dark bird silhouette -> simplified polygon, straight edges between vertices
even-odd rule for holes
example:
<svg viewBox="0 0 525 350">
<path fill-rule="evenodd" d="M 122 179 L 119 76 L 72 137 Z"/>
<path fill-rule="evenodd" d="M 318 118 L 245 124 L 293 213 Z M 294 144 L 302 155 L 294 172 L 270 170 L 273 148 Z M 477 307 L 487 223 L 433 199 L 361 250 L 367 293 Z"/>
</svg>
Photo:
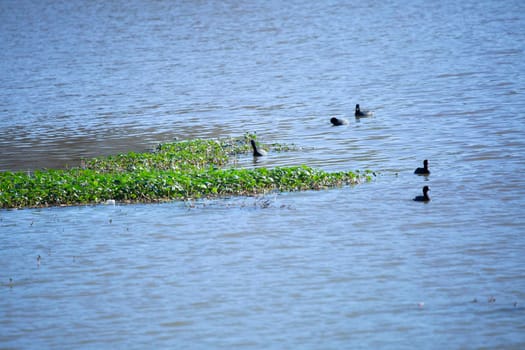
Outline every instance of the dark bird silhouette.
<svg viewBox="0 0 525 350">
<path fill-rule="evenodd" d="M 424 186 L 422 190 L 423 192 L 423 196 L 417 196 L 412 200 L 420 202 L 426 202 L 430 201 L 430 197 L 428 195 L 428 191 L 430 191 L 429 187 L 428 186 Z"/>
<path fill-rule="evenodd" d="M 250 140 L 251 145 L 253 150 L 253 155 L 254 157 L 258 157 L 267 155 L 267 153 L 265 150 L 261 149 L 258 148 L 256 144 L 255 140 L 251 139 L 253 140 Z"/>
<path fill-rule="evenodd" d="M 428 160 L 425 159 L 423 163 L 424 167 L 423 168 L 419 167 L 414 171 L 414 174 L 423 175 L 430 175 L 430 172 L 428 168 Z"/>
<path fill-rule="evenodd" d="M 373 112 L 366 110 L 361 110 L 359 104 L 356 104 L 355 109 L 355 116 L 356 118 L 365 117 L 369 117 L 373 115 Z"/>
<path fill-rule="evenodd" d="M 348 120 L 341 118 L 332 117 L 330 120 L 330 122 L 334 125 L 332 126 L 336 126 L 347 125 L 348 124 Z"/>
</svg>

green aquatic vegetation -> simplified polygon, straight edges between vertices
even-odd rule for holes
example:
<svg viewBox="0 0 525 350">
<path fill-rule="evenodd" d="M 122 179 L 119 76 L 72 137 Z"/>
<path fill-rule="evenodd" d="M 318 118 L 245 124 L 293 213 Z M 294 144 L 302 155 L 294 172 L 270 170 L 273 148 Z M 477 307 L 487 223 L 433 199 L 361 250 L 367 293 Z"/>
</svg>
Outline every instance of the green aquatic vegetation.
<svg viewBox="0 0 525 350">
<path fill-rule="evenodd" d="M 241 137 L 231 138 L 224 138 L 217 140 L 209 140 L 199 139 L 169 143 L 159 144 L 152 152 L 140 153 L 136 153 L 132 152 L 118 155 L 82 161 L 82 167 L 86 169 L 91 169 L 100 172 L 131 172 L 154 169 L 159 170 L 186 170 L 184 171 L 203 169 L 211 166 L 220 167 L 226 166 L 230 160 L 230 156 L 249 153 L 251 152 L 250 139 L 256 139 L 256 135 L 248 133 Z M 285 145 L 277 143 L 263 145 L 275 152 L 283 152 L 298 149 L 295 145 Z"/>
<path fill-rule="evenodd" d="M 71 169 L 41 170 L 30 173 L 22 172 L 0 172 L 0 208 L 15 208 L 103 203 L 109 199 L 124 202 L 146 202 L 208 198 L 236 195 L 252 195 L 263 194 L 274 190 L 287 191 L 316 190 L 371 180 L 372 172 L 327 172 L 305 166 L 248 169 L 228 167 L 230 156 L 252 152 L 247 141 L 254 136 L 247 134 L 243 137 L 217 140 L 194 140 L 170 143 L 159 145 L 154 151 L 145 153 L 131 153 L 84 161 L 81 167 Z"/>
<path fill-rule="evenodd" d="M 227 164 L 228 160 L 228 156 L 224 151 L 220 142 L 211 140 L 192 140 L 158 145 L 153 152 L 145 153 L 136 153 L 132 152 L 103 158 L 96 158 L 82 162 L 85 169 L 90 169 L 100 172 L 131 172 L 154 169 L 161 170 L 190 170 L 201 169 L 210 165 L 219 166 L 223 166 Z"/>
</svg>

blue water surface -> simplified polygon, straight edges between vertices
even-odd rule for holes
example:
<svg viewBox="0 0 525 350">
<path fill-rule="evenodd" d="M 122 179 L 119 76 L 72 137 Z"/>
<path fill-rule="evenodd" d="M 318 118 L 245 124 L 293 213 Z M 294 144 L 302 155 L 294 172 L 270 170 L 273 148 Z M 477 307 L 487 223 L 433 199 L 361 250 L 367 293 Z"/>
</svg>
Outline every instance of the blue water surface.
<svg viewBox="0 0 525 350">
<path fill-rule="evenodd" d="M 65 348 L 326 349 L 357 348 L 402 349 L 524 349 L 525 291 L 524 135 L 525 5 L 522 1 L 330 1 L 326 2 L 148 1 L 2 1 L 0 5 L 0 171 L 76 166 L 82 158 L 148 149 L 173 139 L 214 138 L 256 132 L 262 142 L 295 143 L 301 151 L 272 153 L 256 162 L 248 155 L 238 156 L 234 164 L 243 167 L 306 165 L 331 170 L 373 169 L 378 175 L 369 183 L 322 191 L 265 194 L 260 196 L 141 205 L 104 205 L 0 211 L 0 348 Z M 412 202 L 425 184 L 431 188 L 429 204 Z M 372 118 L 354 119 L 355 103 L 375 112 Z M 412 173 L 428 158 L 432 175 L 423 178 Z M 331 127 L 331 116 L 349 119 L 348 126 Z"/>
</svg>

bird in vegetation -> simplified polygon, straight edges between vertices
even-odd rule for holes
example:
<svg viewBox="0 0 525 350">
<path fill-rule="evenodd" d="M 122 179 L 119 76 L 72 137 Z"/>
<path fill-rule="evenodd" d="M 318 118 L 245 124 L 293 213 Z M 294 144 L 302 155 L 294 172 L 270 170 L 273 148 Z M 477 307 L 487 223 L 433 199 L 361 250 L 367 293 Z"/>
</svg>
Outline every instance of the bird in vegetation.
<svg viewBox="0 0 525 350">
<path fill-rule="evenodd" d="M 428 161 L 426 158 L 423 162 L 423 168 L 419 167 L 416 170 L 415 168 L 414 174 L 421 175 L 430 175 L 430 172 L 428 168 Z"/>
<path fill-rule="evenodd" d="M 356 104 L 355 109 L 355 116 L 356 118 L 365 117 L 369 117 L 373 115 L 373 112 L 366 110 L 361 110 L 359 104 Z"/>
<path fill-rule="evenodd" d="M 266 156 L 267 154 L 267 152 L 265 150 L 258 148 L 256 143 L 255 140 L 251 139 L 250 141 L 253 151 L 253 156 L 255 157 Z"/>
<path fill-rule="evenodd" d="M 423 196 L 417 196 L 412 200 L 420 202 L 426 202 L 430 201 L 430 197 L 428 195 L 428 191 L 430 191 L 429 187 L 428 186 L 424 186 L 422 190 L 423 192 Z"/>
</svg>

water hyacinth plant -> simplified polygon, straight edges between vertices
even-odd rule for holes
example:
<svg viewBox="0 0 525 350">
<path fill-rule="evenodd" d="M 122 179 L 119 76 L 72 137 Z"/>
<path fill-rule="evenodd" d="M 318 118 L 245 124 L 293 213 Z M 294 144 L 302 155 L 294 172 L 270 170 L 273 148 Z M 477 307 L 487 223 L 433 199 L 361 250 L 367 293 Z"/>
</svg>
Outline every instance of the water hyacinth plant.
<svg viewBox="0 0 525 350">
<path fill-rule="evenodd" d="M 84 160 L 79 168 L 53 170 L 40 170 L 29 173 L 23 172 L 0 172 L 0 208 L 17 208 L 101 203 L 111 200 L 123 202 L 148 202 L 218 197 L 236 195 L 256 195 L 276 190 L 285 191 L 315 190 L 356 183 L 363 180 L 370 180 L 372 172 L 327 172 L 305 166 L 247 169 L 233 167 L 230 160 L 231 155 L 250 153 L 249 139 L 256 136 L 248 134 L 242 137 L 214 140 L 206 140 L 200 139 L 163 144 L 158 146 L 153 152 L 141 153 L 130 153 L 107 157 Z M 276 144 L 264 146 L 275 151 L 286 151 L 297 147 Z"/>
</svg>

